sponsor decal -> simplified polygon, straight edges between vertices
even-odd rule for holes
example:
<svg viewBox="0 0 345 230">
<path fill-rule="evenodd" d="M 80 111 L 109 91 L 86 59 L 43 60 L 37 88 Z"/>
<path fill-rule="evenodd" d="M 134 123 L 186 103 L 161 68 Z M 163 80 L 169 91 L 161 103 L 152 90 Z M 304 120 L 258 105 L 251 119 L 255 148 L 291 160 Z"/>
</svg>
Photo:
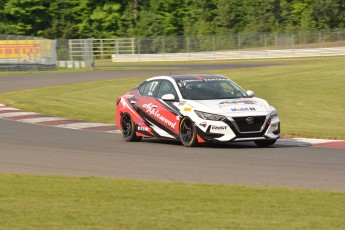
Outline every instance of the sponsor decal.
<svg viewBox="0 0 345 230">
<path fill-rule="evenodd" d="M 247 107 L 243 108 L 231 108 L 231 111 L 234 112 L 242 112 L 253 111 L 257 110 L 253 107 Z"/>
<path fill-rule="evenodd" d="M 228 126 L 211 126 L 211 131 L 223 131 L 228 129 Z"/>
<path fill-rule="evenodd" d="M 225 101 L 220 103 L 220 105 L 229 104 L 229 105 L 234 104 L 257 104 L 256 101 L 250 100 L 241 100 L 237 101 Z"/>
<path fill-rule="evenodd" d="M 220 78 L 209 78 L 211 79 L 204 78 L 198 77 L 200 78 L 192 79 L 181 80 L 180 83 L 184 84 L 185 83 L 190 82 L 194 82 L 209 81 L 228 81 L 228 79 Z M 194 77 L 196 77 L 195 75 Z"/>
<path fill-rule="evenodd" d="M 160 110 L 153 108 L 153 107 L 152 103 L 149 104 L 145 104 L 144 103 L 143 108 L 147 110 L 146 111 L 147 113 L 154 116 L 163 123 L 164 123 L 174 129 L 176 125 L 176 122 L 174 122 L 174 123 L 160 114 Z"/>
<path fill-rule="evenodd" d="M 221 133 L 225 134 L 228 130 L 230 128 L 227 126 L 211 126 L 210 131 L 212 133 Z"/>
<path fill-rule="evenodd" d="M 198 125 L 204 128 L 207 126 L 207 123 L 205 122 L 201 123 Z"/>
<path fill-rule="evenodd" d="M 32 56 L 30 57 L 40 58 L 46 56 L 50 54 L 51 48 L 51 42 L 50 40 L 44 41 L 46 40 L 2 40 L 4 41 L 0 41 L 0 58 L 26 58 Z M 30 60 L 26 60 L 24 61 L 28 61 Z"/>
<path fill-rule="evenodd" d="M 149 132 L 150 130 L 150 128 L 141 126 L 139 126 L 137 127 L 138 131 L 144 131 Z"/>
<path fill-rule="evenodd" d="M 184 110 L 184 112 L 189 112 L 193 109 L 190 107 L 185 107 Z"/>
</svg>

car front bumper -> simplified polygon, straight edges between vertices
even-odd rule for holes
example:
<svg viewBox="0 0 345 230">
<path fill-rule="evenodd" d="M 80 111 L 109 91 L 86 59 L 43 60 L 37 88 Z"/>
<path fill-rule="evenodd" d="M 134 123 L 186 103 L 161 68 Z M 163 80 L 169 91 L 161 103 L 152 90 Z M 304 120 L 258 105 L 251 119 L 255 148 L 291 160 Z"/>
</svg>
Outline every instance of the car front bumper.
<svg viewBox="0 0 345 230">
<path fill-rule="evenodd" d="M 198 135 L 206 142 L 234 142 L 245 141 L 268 140 L 272 140 L 280 138 L 280 121 L 278 116 L 271 120 L 267 117 L 258 119 L 257 119 L 259 124 L 245 124 L 241 119 L 237 119 L 229 118 L 225 121 L 207 121 L 196 123 Z M 254 121 L 256 118 L 254 116 Z"/>
</svg>

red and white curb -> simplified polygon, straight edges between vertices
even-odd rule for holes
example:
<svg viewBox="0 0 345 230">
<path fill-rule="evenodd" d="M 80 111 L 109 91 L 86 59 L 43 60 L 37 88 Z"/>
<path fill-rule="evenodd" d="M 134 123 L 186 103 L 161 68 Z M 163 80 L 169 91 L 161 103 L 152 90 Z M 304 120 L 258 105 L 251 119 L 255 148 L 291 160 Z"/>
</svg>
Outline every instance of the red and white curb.
<svg viewBox="0 0 345 230">
<path fill-rule="evenodd" d="M 345 141 L 343 140 L 334 140 L 324 139 L 304 138 L 293 138 L 283 137 L 279 139 L 278 138 L 277 144 L 279 144 L 287 146 L 296 146 L 305 147 L 310 146 L 315 147 L 334 148 L 338 148 L 345 149 Z"/>
<path fill-rule="evenodd" d="M 116 126 L 102 123 L 89 122 L 78 120 L 49 116 L 33 112 L 28 112 L 18 109 L 13 108 L 0 104 L 0 118 L 4 119 L 17 121 L 22 122 L 42 125 L 51 126 L 62 128 L 75 129 L 80 130 L 101 132 L 114 133 L 118 133 L 120 132 Z"/>
<path fill-rule="evenodd" d="M 102 123 L 89 122 L 58 117 L 49 116 L 33 112 L 29 112 L 18 109 L 13 108 L 0 104 L 0 118 L 3 119 L 11 120 L 28 123 L 64 128 L 81 130 L 90 131 L 112 133 L 120 133 L 119 129 L 115 125 L 111 125 Z M 329 140 L 323 139 L 301 138 L 294 138 L 282 137 L 277 141 L 277 145 L 306 147 L 308 146 L 317 147 L 334 148 L 338 148 L 345 149 L 345 140 Z"/>
</svg>

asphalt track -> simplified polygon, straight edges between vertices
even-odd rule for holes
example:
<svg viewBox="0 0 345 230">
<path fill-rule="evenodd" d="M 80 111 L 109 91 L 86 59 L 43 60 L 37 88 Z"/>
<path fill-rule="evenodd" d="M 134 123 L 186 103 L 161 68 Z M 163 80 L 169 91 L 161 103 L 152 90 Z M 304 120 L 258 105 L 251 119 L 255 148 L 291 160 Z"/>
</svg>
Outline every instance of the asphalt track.
<svg viewBox="0 0 345 230">
<path fill-rule="evenodd" d="M 92 176 L 187 182 L 218 183 L 261 186 L 274 186 L 345 191 L 345 150 L 334 148 L 321 148 L 278 145 L 266 148 L 257 148 L 254 144 L 248 143 L 227 144 L 216 146 L 205 146 L 194 148 L 186 148 L 176 142 L 147 139 L 139 143 L 125 143 L 118 134 L 99 132 L 91 132 L 51 127 L 0 119 L 0 172 L 7 173 L 19 173 L 53 175 Z M 0 92 L 53 85 L 108 79 L 166 74 L 164 70 L 154 71 L 114 71 L 45 75 L 0 77 Z M 177 73 L 198 72 L 198 66 L 193 66 L 187 70 L 173 71 Z M 219 69 L 228 67 L 214 66 L 209 69 Z M 203 72 L 208 68 L 203 67 Z"/>
</svg>

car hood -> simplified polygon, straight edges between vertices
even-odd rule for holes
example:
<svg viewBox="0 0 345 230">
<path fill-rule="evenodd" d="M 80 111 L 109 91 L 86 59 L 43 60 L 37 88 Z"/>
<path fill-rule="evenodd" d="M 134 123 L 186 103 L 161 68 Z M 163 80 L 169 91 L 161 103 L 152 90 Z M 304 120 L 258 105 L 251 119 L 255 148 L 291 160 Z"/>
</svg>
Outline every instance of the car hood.
<svg viewBox="0 0 345 230">
<path fill-rule="evenodd" d="M 230 99 L 208 100 L 190 100 L 186 101 L 188 105 L 199 111 L 217 114 L 226 115 L 231 115 L 233 116 L 237 114 L 240 116 L 247 114 L 266 114 L 274 109 L 264 100 L 260 98 L 254 98 Z"/>
</svg>

